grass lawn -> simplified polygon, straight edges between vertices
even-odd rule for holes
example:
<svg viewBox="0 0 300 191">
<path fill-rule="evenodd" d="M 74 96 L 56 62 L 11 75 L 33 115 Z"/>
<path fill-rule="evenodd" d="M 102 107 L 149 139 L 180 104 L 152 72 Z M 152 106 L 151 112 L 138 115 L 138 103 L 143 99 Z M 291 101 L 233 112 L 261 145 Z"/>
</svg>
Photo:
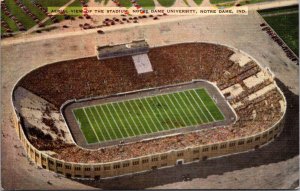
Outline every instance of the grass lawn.
<svg viewBox="0 0 300 191">
<path fill-rule="evenodd" d="M 6 4 L 10 12 L 24 25 L 27 30 L 31 28 L 36 25 L 36 22 L 28 15 L 12 0 L 5 0 L 5 4 Z M 48 16 L 44 13 L 37 7 L 31 2 L 34 0 L 21 0 L 21 1 L 31 12 L 32 13 L 37 16 L 40 21 L 41 19 L 41 21 L 47 17 Z M 71 1 L 72 0 L 36 0 L 34 1 L 40 4 L 44 7 L 46 8 L 51 7 L 61 7 Z M 13 20 L 6 16 L 1 12 L 1 18 L 5 21 L 6 21 L 9 26 L 14 32 L 19 30 L 18 29 L 18 28 Z M 80 2 L 80 0 L 76 0 L 71 4 L 70 3 L 69 7 L 80 7 L 82 6 Z M 60 15 L 57 15 L 56 18 L 60 21 L 64 20 L 64 16 Z M 49 25 L 53 24 L 51 20 L 49 18 L 45 23 L 45 25 Z M 2 28 L 1 33 L 5 32 Z M 86 3 L 89 0 L 85 0 Z M 70 17 L 74 17 L 76 16 L 72 16 Z M 108 3 L 108 0 L 104 0 L 107 1 Z"/>
<path fill-rule="evenodd" d="M 5 3 L 12 14 L 17 17 L 18 20 L 24 25 L 26 29 L 29 29 L 35 25 L 37 24 L 32 20 L 32 18 L 25 13 L 21 8 L 16 5 L 15 1 L 11 0 L 5 0 Z"/>
<path fill-rule="evenodd" d="M 145 9 L 154 9 L 155 8 L 155 4 L 153 0 L 138 0 L 137 3 Z"/>
<path fill-rule="evenodd" d="M 231 7 L 235 5 L 235 2 L 227 2 L 229 3 L 216 4 L 216 6 L 226 8 Z"/>
<path fill-rule="evenodd" d="M 18 28 L 16 24 L 12 19 L 7 16 L 2 12 L 1 13 L 1 19 L 2 19 L 7 23 L 11 30 L 15 32 L 16 31 L 18 31 Z M 0 31 L 4 32 L 6 31 L 2 30 Z M 1 34 L 3 34 L 2 32 Z"/>
<path fill-rule="evenodd" d="M 44 13 L 37 7 L 30 1 L 32 0 L 21 0 L 21 1 L 31 12 L 32 13 L 38 17 L 41 21 L 47 17 L 48 16 Z M 47 20 L 49 21 L 45 22 L 45 25 L 49 25 L 53 24 L 51 20 Z"/>
<path fill-rule="evenodd" d="M 197 5 L 201 5 L 203 1 L 204 0 L 194 0 L 194 1 Z"/>
<path fill-rule="evenodd" d="M 71 9 L 74 8 L 78 9 L 78 7 L 82 7 L 82 5 L 80 1 L 81 0 L 76 0 L 68 6 L 65 10 L 68 10 L 69 7 Z M 56 15 L 56 19 L 57 18 L 59 22 L 64 20 L 66 18 L 62 15 Z M 68 15 L 72 18 L 75 18 L 79 16 L 82 16 L 82 14 L 80 13 L 79 13 L 75 15 L 76 14 L 71 15 L 73 14 Z M 85 0 L 85 2 L 88 2 L 88 0 Z"/>
<path fill-rule="evenodd" d="M 160 3 L 159 4 L 165 7 L 171 7 L 173 4 L 174 6 L 174 4 L 176 0 L 156 0 Z"/>
<path fill-rule="evenodd" d="M 210 3 L 213 4 L 217 4 L 229 2 L 235 2 L 235 0 L 210 0 Z"/>
<path fill-rule="evenodd" d="M 81 0 L 76 0 L 67 7 L 82 7 L 82 5 L 80 1 Z M 88 2 L 88 0 L 85 0 L 85 2 Z"/>
<path fill-rule="evenodd" d="M 269 9 L 261 11 L 258 11 L 260 14 L 261 15 L 263 16 L 269 14 L 276 14 L 281 13 L 292 12 L 297 11 L 299 10 L 298 6 L 292 6 L 288 7 L 284 7 L 275 9 Z"/>
<path fill-rule="evenodd" d="M 224 120 L 224 116 L 208 94 L 205 89 L 192 89 L 179 92 L 159 95 L 115 102 L 81 108 L 74 109 L 73 112 L 81 130 L 85 137 L 88 143 L 95 143 L 105 141 L 123 139 L 136 136 L 149 134 L 162 131 L 166 131 L 178 128 L 182 128 L 215 122 L 216 121 Z"/>
<path fill-rule="evenodd" d="M 65 5 L 66 4 L 72 0 L 36 0 L 34 1 L 40 4 L 47 9 L 49 7 L 61 7 Z M 64 16 L 60 15 L 56 15 L 58 16 L 54 16 L 60 21 L 64 20 Z M 46 25 L 52 24 L 51 20 L 50 19 L 45 22 Z M 80 1 L 76 0 L 74 3 L 74 6 L 78 6 L 78 2 L 80 5 Z M 31 0 L 26 0 L 29 1 Z"/>
<path fill-rule="evenodd" d="M 66 4 L 70 1 L 72 0 L 36 0 L 36 2 L 40 4 L 44 7 L 46 8 L 49 7 L 60 7 Z"/>
<path fill-rule="evenodd" d="M 132 2 L 131 4 L 130 0 L 121 0 L 119 1 L 121 5 L 121 6 L 126 7 L 128 8 L 132 6 Z"/>
<path fill-rule="evenodd" d="M 46 17 L 46 13 L 45 15 L 40 9 L 39 11 L 39 8 L 34 5 L 31 0 L 21 0 L 21 1 L 31 12 L 32 13 L 37 16 L 40 20 L 42 20 Z"/>
<path fill-rule="evenodd" d="M 240 5 L 244 5 L 249 4 L 259 3 L 269 1 L 271 0 L 246 0 L 241 2 L 240 1 Z"/>
<path fill-rule="evenodd" d="M 299 45 L 298 47 L 299 41 L 299 35 L 298 37 L 299 31 L 299 13 L 285 14 L 282 13 L 287 12 L 298 10 L 298 7 L 289 7 L 285 9 L 284 8 L 278 9 L 268 10 L 259 12 L 263 17 L 265 20 L 276 32 L 285 42 L 294 52 L 295 54 L 299 55 Z M 266 14 L 277 14 L 275 13 L 279 13 L 282 15 L 277 15 L 269 16 Z"/>
</svg>

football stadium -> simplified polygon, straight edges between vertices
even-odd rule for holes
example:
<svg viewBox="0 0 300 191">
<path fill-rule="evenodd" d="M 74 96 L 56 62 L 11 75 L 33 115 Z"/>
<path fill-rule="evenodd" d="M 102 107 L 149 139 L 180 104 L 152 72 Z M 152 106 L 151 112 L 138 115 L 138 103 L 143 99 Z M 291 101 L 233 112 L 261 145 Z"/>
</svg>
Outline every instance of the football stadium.
<svg viewBox="0 0 300 191">
<path fill-rule="evenodd" d="M 31 71 L 21 78 L 14 87 L 12 98 L 15 114 L 15 128 L 29 158 L 38 166 L 69 178 L 84 179 L 102 179 L 143 172 L 201 161 L 232 154 L 250 151 L 261 147 L 273 141 L 283 130 L 286 108 L 286 99 L 276 83 L 274 73 L 267 67 L 262 67 L 254 58 L 238 49 L 214 43 L 194 42 L 178 43 L 162 46 L 150 46 L 144 38 L 134 41 L 113 45 L 95 47 L 98 56 L 68 60 L 46 64 Z"/>
<path fill-rule="evenodd" d="M 70 189 L 87 190 L 97 188 L 110 190 L 123 189 L 294 189 L 299 187 L 299 37 L 299 8 L 297 0 L 96 0 L 1 0 L 1 143 L 1 186 L 7 190 L 53 190 Z M 103 13 L 98 15 L 91 11 L 95 9 Z"/>
</svg>

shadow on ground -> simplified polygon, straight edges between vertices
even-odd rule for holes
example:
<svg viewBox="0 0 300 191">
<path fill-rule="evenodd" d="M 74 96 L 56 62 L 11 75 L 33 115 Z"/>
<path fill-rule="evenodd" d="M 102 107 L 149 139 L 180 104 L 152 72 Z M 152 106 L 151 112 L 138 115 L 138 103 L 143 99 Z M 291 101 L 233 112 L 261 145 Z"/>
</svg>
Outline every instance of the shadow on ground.
<svg viewBox="0 0 300 191">
<path fill-rule="evenodd" d="M 292 93 L 281 81 L 277 80 L 278 85 L 284 93 L 286 97 L 288 106 L 287 111 L 285 128 L 279 137 L 276 138 L 275 141 L 255 151 L 239 154 L 194 163 L 175 167 L 151 171 L 142 174 L 132 175 L 111 179 L 96 181 L 78 181 L 78 182 L 98 188 L 109 189 L 140 189 L 168 184 L 183 181 L 183 177 L 188 175 L 191 179 L 198 178 L 205 178 L 211 175 L 221 175 L 227 172 L 265 165 L 272 163 L 277 163 L 281 161 L 285 161 L 299 155 L 299 96 Z"/>
</svg>

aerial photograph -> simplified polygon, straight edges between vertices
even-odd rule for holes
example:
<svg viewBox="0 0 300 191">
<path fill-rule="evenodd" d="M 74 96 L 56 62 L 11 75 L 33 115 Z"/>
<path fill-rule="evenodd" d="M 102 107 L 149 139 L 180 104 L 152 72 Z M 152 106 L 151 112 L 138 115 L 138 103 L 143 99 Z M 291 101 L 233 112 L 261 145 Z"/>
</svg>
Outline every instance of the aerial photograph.
<svg viewBox="0 0 300 191">
<path fill-rule="evenodd" d="M 208 189 L 274 189 L 299 190 L 299 5 L 298 0 L 1 0 L 1 92 L 1 190 L 77 190 Z"/>
</svg>

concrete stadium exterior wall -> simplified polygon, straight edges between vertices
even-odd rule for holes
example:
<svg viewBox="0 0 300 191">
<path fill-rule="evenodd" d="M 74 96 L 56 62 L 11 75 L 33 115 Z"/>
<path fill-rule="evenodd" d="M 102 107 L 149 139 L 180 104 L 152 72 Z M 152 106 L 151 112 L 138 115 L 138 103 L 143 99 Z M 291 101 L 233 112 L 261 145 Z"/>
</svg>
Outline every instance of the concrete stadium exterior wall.
<svg viewBox="0 0 300 191">
<path fill-rule="evenodd" d="M 286 110 L 286 101 L 284 96 L 280 89 L 277 87 L 278 91 L 283 95 L 285 110 L 280 120 L 276 122 L 273 126 L 266 130 L 254 135 L 237 139 L 217 143 L 185 148 L 181 150 L 172 150 L 164 153 L 154 154 L 126 160 L 103 163 L 76 163 L 63 161 L 52 157 L 44 152 L 37 149 L 28 141 L 17 115 L 15 115 L 15 126 L 18 136 L 22 143 L 29 159 L 35 162 L 36 165 L 43 168 L 65 176 L 69 178 L 92 179 L 109 178 L 128 174 L 139 173 L 156 169 L 170 167 L 177 165 L 200 161 L 209 159 L 253 150 L 272 142 L 282 131 L 284 126 Z"/>
</svg>

